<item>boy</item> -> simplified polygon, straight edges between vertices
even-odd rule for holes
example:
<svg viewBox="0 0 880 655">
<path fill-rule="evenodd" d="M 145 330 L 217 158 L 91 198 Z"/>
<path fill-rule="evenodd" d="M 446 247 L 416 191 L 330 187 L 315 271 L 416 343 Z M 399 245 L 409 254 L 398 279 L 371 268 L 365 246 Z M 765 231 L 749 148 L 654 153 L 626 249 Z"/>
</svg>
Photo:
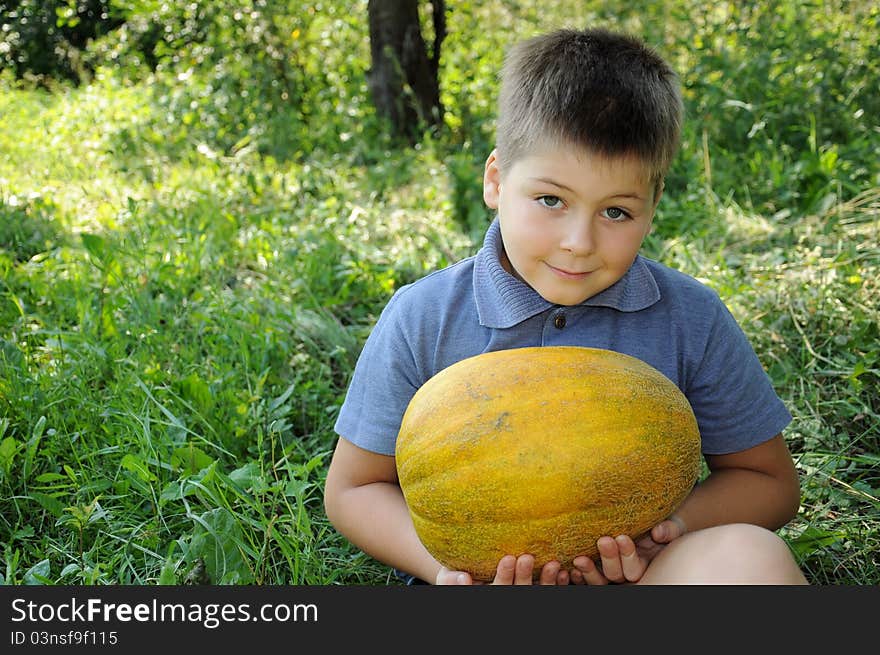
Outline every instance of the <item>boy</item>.
<svg viewBox="0 0 880 655">
<path fill-rule="evenodd" d="M 433 375 L 458 360 L 487 351 L 538 345 L 578 345 L 615 350 L 640 358 L 662 371 L 686 393 L 698 420 L 709 474 L 672 514 L 635 543 L 631 535 L 609 535 L 598 540 L 600 563 L 579 556 L 570 571 L 551 561 L 536 575 L 540 584 L 673 583 L 747 583 L 802 584 L 806 582 L 784 542 L 773 532 L 795 516 L 800 497 L 797 473 L 781 433 L 792 417 L 775 393 L 747 339 L 716 294 L 693 279 L 638 255 L 663 190 L 663 179 L 678 146 L 682 108 L 677 79 L 665 62 L 635 39 L 601 30 L 561 30 L 523 42 L 509 53 L 503 69 L 496 144 L 484 167 L 484 200 L 497 213 L 478 254 L 399 289 L 383 311 L 360 356 L 335 428 L 340 437 L 326 478 L 325 509 L 333 525 L 361 550 L 418 580 L 439 584 L 473 584 L 469 573 L 447 570 L 429 554 L 417 537 L 397 481 L 393 449 L 401 418 L 413 393 Z M 529 553 L 510 553 L 499 562 L 493 584 L 532 584 L 534 559 Z"/>
</svg>

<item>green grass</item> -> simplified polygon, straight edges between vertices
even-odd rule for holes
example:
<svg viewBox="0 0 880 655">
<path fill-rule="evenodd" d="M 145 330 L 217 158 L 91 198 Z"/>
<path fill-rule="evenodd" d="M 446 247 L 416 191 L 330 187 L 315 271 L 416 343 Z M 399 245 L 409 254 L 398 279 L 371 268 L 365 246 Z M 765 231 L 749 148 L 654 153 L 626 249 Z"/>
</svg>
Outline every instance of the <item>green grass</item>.
<svg viewBox="0 0 880 655">
<path fill-rule="evenodd" d="M 321 488 L 335 437 L 331 429 L 360 346 L 393 289 L 474 251 L 489 216 L 481 201 L 480 170 L 490 145 L 496 69 L 505 43 L 555 25 L 589 20 L 642 33 L 681 69 L 689 117 L 683 143 L 645 252 L 714 286 L 737 316 L 795 419 L 786 434 L 802 480 L 802 511 L 782 532 L 815 584 L 880 584 L 880 286 L 880 99 L 876 97 L 878 11 L 842 2 L 828 10 L 767 0 L 746 11 L 730 3 L 706 12 L 700 2 L 671 1 L 634 4 L 626 15 L 608 15 L 599 3 L 561 2 L 540 14 L 506 3 L 452 3 L 442 76 L 447 129 L 405 149 L 388 142 L 370 109 L 364 76 L 368 63 L 365 2 L 331 3 L 296 36 L 297 63 L 314 83 L 301 91 L 299 103 L 218 125 L 205 90 L 217 71 L 181 76 L 173 69 L 142 80 L 108 69 L 82 87 L 35 90 L 4 80 L 0 96 L 0 372 L 0 575 L 8 584 L 99 584 L 122 583 L 395 584 L 389 570 L 356 550 L 334 531 L 321 510 Z"/>
</svg>

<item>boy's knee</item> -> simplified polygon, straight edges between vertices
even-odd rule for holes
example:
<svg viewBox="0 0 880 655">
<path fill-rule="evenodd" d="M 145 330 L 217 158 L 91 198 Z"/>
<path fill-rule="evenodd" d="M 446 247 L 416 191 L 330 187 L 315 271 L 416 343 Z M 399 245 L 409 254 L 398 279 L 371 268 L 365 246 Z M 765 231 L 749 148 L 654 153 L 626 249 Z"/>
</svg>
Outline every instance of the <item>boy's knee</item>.
<svg viewBox="0 0 880 655">
<path fill-rule="evenodd" d="M 793 558 L 786 542 L 775 533 L 762 527 L 750 524 L 732 524 L 713 528 L 714 533 L 708 535 L 720 560 L 730 565 L 744 568 L 760 566 L 770 566 L 786 563 Z"/>
<path fill-rule="evenodd" d="M 772 531 L 750 524 L 730 524 L 706 529 L 687 534 L 675 541 L 652 562 L 646 582 L 696 584 L 805 584 L 806 581 L 785 541 Z"/>
</svg>

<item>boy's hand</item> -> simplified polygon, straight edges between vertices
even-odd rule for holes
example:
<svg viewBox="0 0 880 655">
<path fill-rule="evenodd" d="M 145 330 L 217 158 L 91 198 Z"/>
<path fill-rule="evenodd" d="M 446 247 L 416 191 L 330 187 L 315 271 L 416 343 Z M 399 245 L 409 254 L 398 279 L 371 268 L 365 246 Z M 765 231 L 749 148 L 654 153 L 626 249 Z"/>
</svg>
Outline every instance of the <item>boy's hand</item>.
<svg viewBox="0 0 880 655">
<path fill-rule="evenodd" d="M 490 584 L 495 585 L 533 585 L 534 557 L 528 553 L 517 557 L 510 555 L 503 557 L 498 564 L 495 577 Z M 542 567 L 537 584 L 546 585 L 567 585 L 570 579 L 568 571 L 562 568 L 559 562 L 551 561 Z M 441 585 L 471 585 L 488 584 L 480 581 L 474 581 L 468 573 L 460 571 L 452 571 L 444 567 L 437 573 L 436 584 Z"/>
<path fill-rule="evenodd" d="M 673 516 L 657 525 L 648 533 L 635 542 L 629 536 L 620 535 L 615 538 L 602 536 L 597 542 L 601 563 L 601 568 L 585 555 L 574 559 L 574 567 L 571 572 L 571 580 L 576 584 L 602 585 L 610 582 L 617 583 L 636 582 L 641 579 L 650 561 L 670 542 L 684 534 L 686 530 L 684 523 L 680 518 Z"/>
</svg>

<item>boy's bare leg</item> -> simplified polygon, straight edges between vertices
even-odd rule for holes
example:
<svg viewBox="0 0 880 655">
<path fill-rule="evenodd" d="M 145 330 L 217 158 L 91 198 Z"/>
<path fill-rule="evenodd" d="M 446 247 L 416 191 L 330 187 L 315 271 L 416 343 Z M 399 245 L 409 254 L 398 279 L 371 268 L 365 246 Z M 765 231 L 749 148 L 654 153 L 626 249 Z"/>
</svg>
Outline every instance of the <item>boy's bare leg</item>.
<svg viewBox="0 0 880 655">
<path fill-rule="evenodd" d="M 758 526 L 746 524 L 732 524 L 713 527 L 686 534 L 671 543 L 651 561 L 650 565 L 638 584 L 747 584 L 802 585 L 808 584 L 785 542 L 776 534 Z"/>
</svg>

